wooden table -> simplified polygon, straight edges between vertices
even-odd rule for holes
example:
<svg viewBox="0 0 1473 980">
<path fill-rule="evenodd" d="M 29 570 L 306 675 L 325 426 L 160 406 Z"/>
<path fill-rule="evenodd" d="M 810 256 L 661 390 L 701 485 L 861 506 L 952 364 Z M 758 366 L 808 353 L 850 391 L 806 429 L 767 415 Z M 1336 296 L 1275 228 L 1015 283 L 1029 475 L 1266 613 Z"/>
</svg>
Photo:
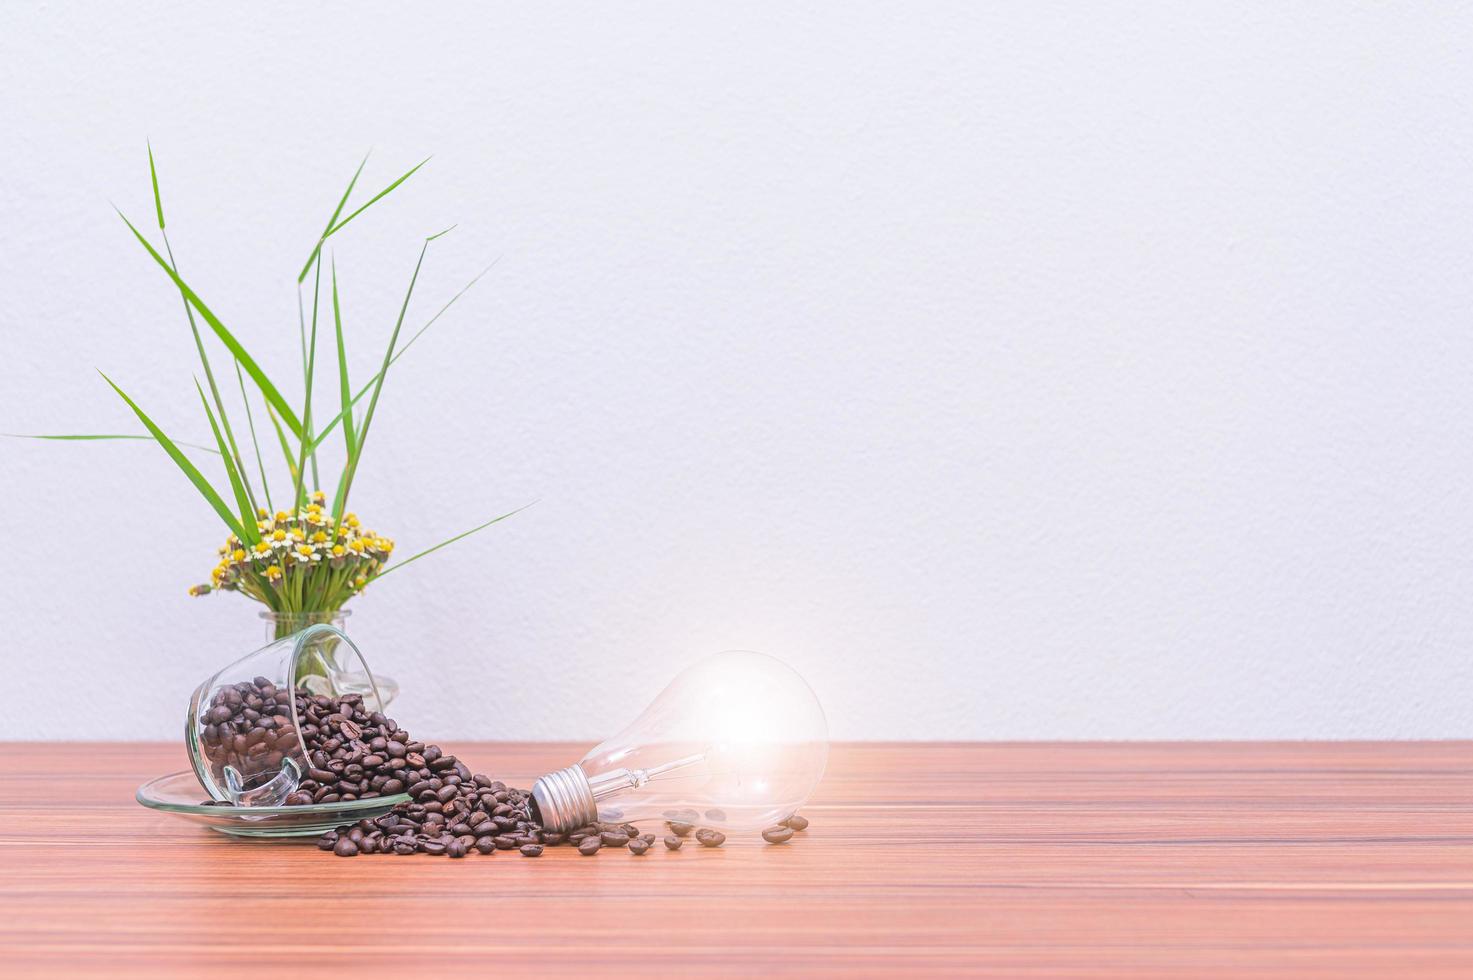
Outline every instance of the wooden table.
<svg viewBox="0 0 1473 980">
<path fill-rule="evenodd" d="M 511 853 L 460 860 L 364 856 L 344 861 L 299 842 L 239 841 L 143 808 L 132 800 L 137 783 L 185 765 L 181 747 L 147 744 L 0 744 L 0 976 L 272 977 L 325 976 L 577 975 L 643 974 L 1119 976 L 1473 976 L 1473 742 L 1430 743 L 869 744 L 837 746 L 803 838 L 782 847 L 735 839 L 719 850 L 612 852 L 589 858 L 559 847 L 534 860 Z M 474 767 L 517 783 L 579 756 L 585 746 L 538 744 L 447 745 Z"/>
</svg>

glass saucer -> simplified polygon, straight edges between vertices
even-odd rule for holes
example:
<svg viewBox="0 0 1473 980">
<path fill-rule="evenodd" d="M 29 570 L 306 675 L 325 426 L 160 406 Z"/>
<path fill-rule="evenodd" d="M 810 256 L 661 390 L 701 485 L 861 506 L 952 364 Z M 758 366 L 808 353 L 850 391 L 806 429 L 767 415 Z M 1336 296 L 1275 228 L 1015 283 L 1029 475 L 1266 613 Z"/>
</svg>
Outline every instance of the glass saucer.
<svg viewBox="0 0 1473 980">
<path fill-rule="evenodd" d="M 242 807 L 201 805 L 200 801 L 206 795 L 193 771 L 184 771 L 156 778 L 142 785 L 136 792 L 136 800 L 145 807 L 172 814 L 205 825 L 218 832 L 243 837 L 265 837 L 316 836 L 342 825 L 383 815 L 400 803 L 409 802 L 411 798 L 404 794 L 330 803 L 298 806 L 264 806 Z"/>
</svg>

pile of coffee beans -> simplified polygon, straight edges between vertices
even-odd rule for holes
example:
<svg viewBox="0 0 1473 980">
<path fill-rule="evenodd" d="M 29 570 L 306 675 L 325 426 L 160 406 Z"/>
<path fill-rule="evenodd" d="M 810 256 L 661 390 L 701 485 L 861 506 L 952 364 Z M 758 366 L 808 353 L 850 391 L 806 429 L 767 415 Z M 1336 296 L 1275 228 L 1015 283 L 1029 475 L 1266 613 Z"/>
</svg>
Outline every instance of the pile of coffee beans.
<svg viewBox="0 0 1473 980">
<path fill-rule="evenodd" d="M 283 801 L 288 805 L 325 804 L 406 793 L 412 798 L 384 815 L 337 828 L 319 838 L 318 848 L 346 858 L 364 854 L 429 855 L 456 858 L 513 850 L 530 859 L 540 856 L 546 847 L 571 845 L 588 857 L 606 848 L 623 849 L 642 857 L 658 840 L 629 823 L 597 822 L 565 834 L 542 830 L 534 815 L 530 793 L 477 773 L 439 747 L 416 740 L 381 712 L 368 710 L 360 694 L 325 697 L 298 689 L 292 694 L 309 768 L 295 791 Z M 269 778 L 291 751 L 297 733 L 282 693 L 264 677 L 223 689 L 212 698 L 201 737 L 207 760 L 218 771 L 230 764 L 249 778 Z M 696 826 L 701 815 L 695 810 L 668 811 L 665 848 L 678 851 L 690 835 L 703 847 L 720 847 L 727 839 L 720 831 Z M 797 815 L 762 833 L 768 843 L 784 843 L 809 824 Z M 707 820 L 725 819 L 719 810 L 709 810 Z"/>
</svg>

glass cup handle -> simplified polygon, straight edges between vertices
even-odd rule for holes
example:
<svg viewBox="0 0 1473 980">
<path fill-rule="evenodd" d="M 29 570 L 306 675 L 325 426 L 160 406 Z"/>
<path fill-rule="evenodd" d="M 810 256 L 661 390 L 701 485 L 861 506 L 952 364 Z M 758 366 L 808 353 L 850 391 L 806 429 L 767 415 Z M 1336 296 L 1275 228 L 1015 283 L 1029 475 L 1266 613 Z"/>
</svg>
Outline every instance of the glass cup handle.
<svg viewBox="0 0 1473 980">
<path fill-rule="evenodd" d="M 238 806 L 281 806 L 286 797 L 297 789 L 300 779 L 300 774 L 294 761 L 289 758 L 284 759 L 280 771 L 270 780 L 263 784 L 247 790 L 243 789 L 240 774 L 233 766 L 226 765 L 223 770 L 226 795 L 232 803 Z"/>
</svg>

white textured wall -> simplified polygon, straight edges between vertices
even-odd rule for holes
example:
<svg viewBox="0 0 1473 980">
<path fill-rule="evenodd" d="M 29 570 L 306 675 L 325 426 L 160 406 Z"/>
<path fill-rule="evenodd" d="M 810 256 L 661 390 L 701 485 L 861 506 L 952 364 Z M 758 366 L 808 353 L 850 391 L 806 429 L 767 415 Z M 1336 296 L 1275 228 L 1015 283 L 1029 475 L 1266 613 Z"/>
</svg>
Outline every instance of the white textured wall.
<svg viewBox="0 0 1473 980">
<path fill-rule="evenodd" d="M 367 188 L 432 152 L 434 162 L 338 241 L 355 373 L 372 373 L 421 235 L 460 222 L 432 252 L 411 321 L 416 323 L 492 256 L 503 261 L 390 375 L 355 505 L 409 550 L 538 497 L 534 509 L 369 591 L 351 626 L 375 664 L 407 685 L 397 716 L 428 737 L 594 737 L 619 724 L 693 655 L 741 645 L 783 655 L 812 679 L 839 738 L 1449 737 L 1473 733 L 1473 22 L 1467 4 L 1038 4 L 629 5 L 390 5 L 8 4 L 0 9 L 0 430 L 128 431 L 129 414 L 92 370 L 102 367 L 178 434 L 209 437 L 189 379 L 196 363 L 177 297 L 108 207 L 149 219 L 145 136 L 157 151 L 175 251 L 198 289 L 281 378 L 297 363 L 292 278 L 361 152 L 374 146 Z M 259 639 L 253 609 L 237 596 L 185 597 L 212 565 L 218 524 L 159 451 L 145 444 L 66 445 L 0 440 L 0 654 L 10 675 L 0 737 L 175 737 L 192 683 Z"/>
</svg>

